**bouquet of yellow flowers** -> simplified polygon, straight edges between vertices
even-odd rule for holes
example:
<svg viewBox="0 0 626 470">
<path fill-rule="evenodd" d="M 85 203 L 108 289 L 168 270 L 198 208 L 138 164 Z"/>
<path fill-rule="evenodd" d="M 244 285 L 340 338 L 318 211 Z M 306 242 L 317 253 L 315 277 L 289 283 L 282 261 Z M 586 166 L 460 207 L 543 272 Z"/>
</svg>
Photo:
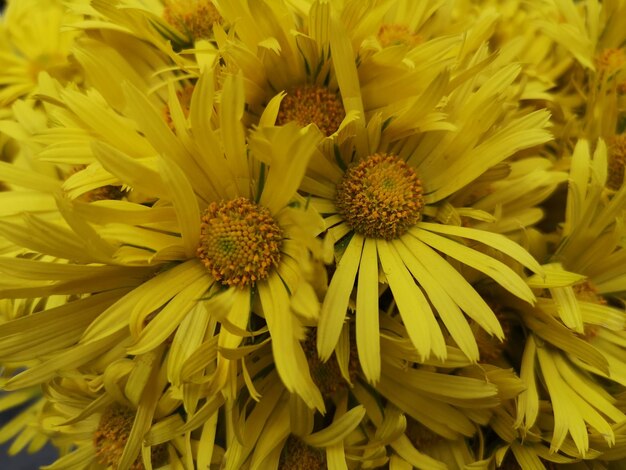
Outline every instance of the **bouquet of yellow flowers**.
<svg viewBox="0 0 626 470">
<path fill-rule="evenodd" d="M 0 389 L 0 411 L 19 407 L 19 413 L 0 429 L 0 442 L 11 441 L 9 453 L 35 452 L 50 442 L 60 456 L 47 470 L 110 469 L 296 470 L 301 469 L 595 469 L 624 468 L 626 457 L 626 0 L 11 0 L 0 18 Z"/>
</svg>

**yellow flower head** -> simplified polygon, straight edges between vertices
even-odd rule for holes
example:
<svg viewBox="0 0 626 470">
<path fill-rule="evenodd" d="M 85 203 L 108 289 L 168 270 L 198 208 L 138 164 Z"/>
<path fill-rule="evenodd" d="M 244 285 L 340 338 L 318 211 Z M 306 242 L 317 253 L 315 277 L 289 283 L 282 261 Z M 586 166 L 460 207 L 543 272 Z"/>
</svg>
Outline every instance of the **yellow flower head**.
<svg viewBox="0 0 626 470">
<path fill-rule="evenodd" d="M 236 199 L 222 202 L 214 202 L 203 212 L 199 247 L 196 253 L 216 280 L 227 286 L 247 287 L 267 278 L 272 269 L 278 266 L 280 259 L 280 250 L 283 239 L 282 229 L 272 217 L 268 209 L 252 202 L 246 198 L 241 197 Z"/>
<path fill-rule="evenodd" d="M 61 27 L 67 22 L 78 19 L 75 15 L 69 13 L 61 1 L 53 0 L 19 0 L 9 2 L 0 19 L 0 55 L 4 64 L 0 69 L 0 82 L 4 85 L 0 93 L 0 106 L 6 106 L 18 98 L 31 95 L 36 89 L 39 73 L 44 71 L 63 81 L 79 79 L 78 69 L 70 54 L 72 45 L 80 33 L 72 31 L 62 31 Z"/>
<path fill-rule="evenodd" d="M 165 0 L 164 5 L 163 17 L 169 24 L 173 26 L 181 32 L 193 39 L 202 39 L 211 37 L 213 24 L 219 23 L 223 20 L 218 10 L 210 0 Z"/>
<path fill-rule="evenodd" d="M 300 189 L 311 194 L 313 206 L 324 215 L 327 225 L 327 239 L 335 245 L 337 264 L 322 306 L 319 325 L 318 350 L 322 359 L 327 359 L 337 343 L 345 315 L 352 306 L 351 296 L 356 285 L 356 339 L 362 368 L 369 380 L 376 384 L 380 373 L 378 309 L 380 281 L 387 283 L 413 344 L 424 360 L 431 355 L 444 359 L 447 354 L 437 315 L 464 353 L 474 360 L 478 360 L 478 350 L 474 336 L 462 312 L 474 319 L 491 335 L 502 340 L 502 328 L 484 300 L 447 260 L 454 259 L 487 275 L 519 297 L 532 303 L 533 297 L 520 276 L 490 253 L 502 251 L 532 270 L 541 270 L 531 255 L 502 235 L 471 227 L 472 218 L 489 218 L 469 207 L 455 207 L 455 197 L 487 171 L 519 150 L 549 140 L 550 136 L 545 130 L 548 117 L 543 111 L 507 115 L 500 106 L 491 108 L 491 101 L 510 100 L 510 88 L 520 69 L 509 64 L 474 82 L 480 83 L 474 91 L 470 82 L 461 86 L 447 97 L 442 96 L 448 76 L 428 77 L 423 96 L 407 99 L 409 103 L 384 120 L 380 114 L 373 114 L 363 128 L 361 121 L 348 128 L 333 146 L 323 147 L 312 161 Z M 359 90 L 356 74 L 347 54 L 340 66 L 344 69 L 340 85 L 342 89 Z M 355 111 L 363 108 L 358 95 L 351 103 Z M 336 50 L 349 51 L 348 37 L 342 37 L 346 44 Z M 494 132 L 490 128 L 496 118 L 502 120 Z M 476 112 L 485 117 L 486 123 L 476 118 Z M 485 52 L 479 48 L 473 61 Z M 491 247 L 492 251 L 481 249 L 482 244 Z"/>
</svg>

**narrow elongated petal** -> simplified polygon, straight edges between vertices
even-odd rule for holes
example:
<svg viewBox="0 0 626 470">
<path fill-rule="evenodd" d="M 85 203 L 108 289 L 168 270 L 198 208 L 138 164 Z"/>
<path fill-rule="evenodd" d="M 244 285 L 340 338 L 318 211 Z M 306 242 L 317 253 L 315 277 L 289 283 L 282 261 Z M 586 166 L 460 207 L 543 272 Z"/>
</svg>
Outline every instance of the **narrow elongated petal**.
<svg viewBox="0 0 626 470">
<path fill-rule="evenodd" d="M 366 412 L 364 406 L 358 405 L 333 421 L 333 423 L 322 430 L 305 437 L 304 440 L 307 444 L 316 447 L 324 447 L 334 445 L 339 443 L 360 424 Z"/>
<path fill-rule="evenodd" d="M 173 162 L 166 160 L 161 160 L 162 175 L 164 182 L 169 190 L 169 194 L 175 209 L 180 229 L 180 232 L 187 257 L 190 258 L 194 257 L 199 243 L 200 233 L 200 211 L 197 199 L 192 187 L 188 180 L 178 166 Z"/>
<path fill-rule="evenodd" d="M 431 274 L 428 270 L 406 247 L 401 240 L 393 242 L 405 264 L 412 274 L 422 287 L 452 336 L 461 350 L 466 354 L 470 361 L 477 361 L 479 356 L 478 348 L 472 331 L 458 306 L 454 301 L 441 286 L 436 277 Z"/>
<path fill-rule="evenodd" d="M 331 281 L 322 306 L 318 328 L 317 343 L 318 354 L 321 360 L 326 361 L 331 356 L 340 336 L 344 319 L 346 315 L 350 296 L 352 292 L 360 261 L 364 243 L 364 238 L 356 233 L 350 241 L 339 263 Z"/>
<path fill-rule="evenodd" d="M 442 333 L 435 319 L 427 300 L 417 285 L 393 246 L 383 240 L 377 240 L 377 246 L 383 271 L 388 281 L 409 336 L 417 351 L 424 360 L 433 352 L 438 358 L 443 358 L 446 353 L 446 348 Z"/>
<path fill-rule="evenodd" d="M 489 256 L 446 238 L 414 226 L 410 233 L 415 237 L 434 248 L 484 273 L 493 279 L 509 291 L 520 298 L 530 303 L 534 303 L 535 296 L 525 282 L 510 268 L 503 263 Z"/>
<path fill-rule="evenodd" d="M 378 294 L 378 259 L 375 239 L 365 239 L 358 276 L 356 315 L 356 333 L 357 349 L 363 373 L 370 382 L 376 383 L 380 376 L 381 361 L 380 351 L 379 317 Z"/>
<path fill-rule="evenodd" d="M 272 339 L 272 347 L 278 372 L 287 389 L 301 396 L 304 401 L 312 408 L 325 409 L 321 395 L 310 376 L 307 361 L 301 346 L 294 335 L 294 331 L 297 321 L 290 310 L 287 290 L 277 274 L 273 273 L 266 281 L 259 283 L 258 288 L 262 306 Z"/>
</svg>

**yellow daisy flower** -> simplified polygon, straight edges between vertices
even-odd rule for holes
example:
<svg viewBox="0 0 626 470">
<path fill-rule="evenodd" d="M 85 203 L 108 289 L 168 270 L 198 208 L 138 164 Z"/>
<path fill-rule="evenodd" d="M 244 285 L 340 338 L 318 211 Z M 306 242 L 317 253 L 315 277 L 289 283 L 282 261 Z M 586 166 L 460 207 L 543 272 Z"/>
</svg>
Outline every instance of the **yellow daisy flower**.
<svg viewBox="0 0 626 470">
<path fill-rule="evenodd" d="M 148 351 L 162 343 L 194 308 L 205 308 L 199 300 L 206 294 L 218 319 L 234 326 L 220 330 L 219 348 L 237 347 L 247 326 L 253 304 L 260 300 L 261 305 L 253 310 L 264 317 L 272 336 L 278 370 L 288 388 L 302 395 L 309 406 L 323 408 L 323 401 L 308 374 L 303 351 L 298 343 L 301 322 L 292 310 L 316 318 L 318 301 L 312 288 L 303 279 L 309 251 L 323 225 L 316 215 L 294 196 L 308 160 L 320 138 L 313 128 L 300 129 L 292 124 L 252 140 L 249 151 L 262 162 L 258 163 L 249 158 L 242 124 L 243 94 L 241 80 L 233 76 L 225 82 L 216 116 L 207 115 L 205 104 L 214 102 L 213 74 L 207 72 L 195 87 L 187 119 L 171 86 L 169 103 L 174 131 L 169 127 L 162 114 L 145 94 L 130 83 L 124 85 L 127 116 L 105 123 L 97 113 L 106 107 L 96 98 L 89 107 L 90 96 L 69 90 L 64 96 L 76 118 L 84 121 L 102 137 L 91 145 L 92 156 L 113 182 L 130 186 L 156 201 L 152 209 L 129 201 L 108 200 L 91 203 L 64 200 L 58 205 L 70 227 L 68 239 L 89 239 L 89 254 L 105 266 L 75 266 L 77 276 L 83 269 L 126 270 L 125 278 L 155 276 L 102 311 L 98 318 L 82 321 L 82 335 L 78 347 L 89 348 L 123 334 L 127 327 L 136 342 L 128 351 L 133 355 Z M 222 357 L 214 379 L 216 389 L 225 385 L 232 362 Z M 103 289 L 82 281 L 79 292 L 97 292 Z M 73 260 L 68 244 L 57 256 Z M 149 292 L 160 292 L 148 304 L 141 300 Z M 34 246 L 23 237 L 13 236 L 15 243 Z M 133 123 L 131 129 L 123 129 L 122 120 Z M 148 324 L 145 319 L 154 312 L 159 312 Z M 41 280 L 53 290 L 63 288 Z M 298 160 L 291 159 L 292 152 L 301 155 Z M 45 270 L 53 277 L 54 267 Z M 4 270 L 14 272 L 15 264 Z M 17 289 L 22 296 L 28 289 Z M 4 260 L 19 264 L 21 260 Z"/>
<path fill-rule="evenodd" d="M 622 187 L 616 192 L 606 191 L 606 183 L 610 176 L 611 167 L 608 162 L 606 145 L 602 140 L 598 141 L 592 155 L 589 142 L 581 138 L 576 145 L 571 158 L 570 180 L 565 213 L 565 218 L 556 248 L 548 261 L 555 263 L 560 263 L 564 269 L 579 275 L 578 283 L 586 277 L 589 291 L 600 296 L 616 297 L 620 298 L 626 290 L 626 272 L 622 261 L 626 255 L 622 247 L 621 239 L 623 228 L 623 212 L 626 188 Z M 566 309 L 561 317 L 566 326 L 582 333 L 580 313 Z M 573 298 L 575 286 L 566 293 L 553 294 Z M 585 300 L 595 301 L 598 297 L 591 297 Z M 571 278 L 569 285 L 576 284 Z"/>
<path fill-rule="evenodd" d="M 479 229 L 503 234 L 530 250 L 533 246 L 532 239 L 543 237 L 536 226 L 546 219 L 546 210 L 540 206 L 554 194 L 558 187 L 567 180 L 567 173 L 558 170 L 553 162 L 548 158 L 537 155 L 498 165 L 481 177 L 458 192 L 439 208 L 436 218 L 449 224 L 470 226 Z M 531 252 L 536 258 L 536 253 Z"/>
<path fill-rule="evenodd" d="M 295 9 L 297 14 L 282 2 L 256 2 L 245 5 L 235 1 L 223 6 L 223 14 L 234 26 L 229 32 L 216 35 L 224 76 L 239 70 L 243 73 L 247 108 L 251 122 L 256 123 L 266 109 L 275 107 L 272 124 L 281 125 L 292 120 L 302 126 L 313 123 L 328 137 L 338 137 L 354 120 L 364 120 L 378 112 L 383 121 L 421 100 L 421 106 L 413 106 L 406 116 L 424 130 L 449 128 L 442 113 L 434 107 L 443 93 L 443 74 L 461 48 L 462 36 L 444 38 L 419 45 L 402 61 L 405 50 L 385 49 L 368 35 L 372 17 L 342 18 L 347 12 L 334 3 L 316 1 Z M 383 7 L 376 7 L 376 12 L 384 11 Z M 359 47 L 366 36 L 369 40 Z"/>
<path fill-rule="evenodd" d="M 229 419 L 234 425 L 224 458 L 224 469 L 248 468 L 253 469 L 276 468 L 290 469 L 305 468 L 317 469 L 332 468 L 356 468 L 352 461 L 361 460 L 363 451 L 362 444 L 367 438 L 359 429 L 365 415 L 364 406 L 350 404 L 348 384 L 342 377 L 336 365 L 321 363 L 314 354 L 315 349 L 314 338 L 308 337 L 304 346 L 312 376 L 332 410 L 332 420 L 323 418 L 318 412 L 309 408 L 299 396 L 289 393 L 280 380 L 272 364 L 271 347 L 266 341 L 255 346 L 255 351 L 249 355 L 249 365 L 246 369 L 250 379 L 247 393 L 242 393 L 233 407 L 228 408 Z"/>
<path fill-rule="evenodd" d="M 364 381 L 357 382 L 352 392 L 360 402 L 365 405 L 369 417 L 378 429 L 374 436 L 385 435 L 391 440 L 386 445 L 389 451 L 391 465 L 428 469 L 461 468 L 482 459 L 482 450 L 471 449 L 468 439 L 479 439 L 478 425 L 486 426 L 496 413 L 501 400 L 514 398 L 524 388 L 512 372 L 487 365 L 471 368 L 471 364 L 462 351 L 453 346 L 448 346 L 448 360 L 443 363 L 434 359 L 418 365 L 419 357 L 414 351 L 404 328 L 396 319 L 383 317 L 386 334 L 383 338 L 383 368 L 380 383 L 374 389 L 366 385 Z M 396 428 L 389 429 L 398 413 L 401 419 Z M 384 409 L 378 402 L 384 398 L 388 402 Z"/>
<path fill-rule="evenodd" d="M 379 119 L 373 119 L 351 139 L 312 160 L 307 178 L 303 181 L 302 190 L 312 195 L 312 205 L 326 217 L 327 241 L 335 245 L 339 260 L 322 307 L 319 326 L 318 345 L 321 358 L 328 358 L 335 347 L 356 280 L 357 343 L 362 367 L 369 380 L 376 382 L 380 374 L 378 311 L 378 278 L 387 282 L 415 347 L 423 360 L 432 354 L 442 359 L 446 357 L 445 342 L 430 302 L 461 349 L 473 360 L 478 360 L 478 348 L 462 311 L 475 320 L 489 333 L 502 337 L 501 327 L 486 303 L 442 254 L 487 275 L 521 298 L 533 302 L 533 296 L 520 276 L 504 263 L 461 242 L 463 238 L 503 253 L 535 272 L 542 271 L 538 264 L 525 250 L 502 235 L 467 227 L 448 225 L 449 221 L 437 219 L 439 208 L 456 193 L 491 168 L 519 150 L 548 141 L 550 137 L 545 128 L 548 116 L 544 112 L 503 114 L 501 105 L 495 105 L 487 120 L 492 123 L 500 119 L 497 131 L 476 118 L 474 112 L 500 100 L 506 101 L 510 85 L 520 70 L 515 66 L 509 65 L 492 72 L 475 91 L 470 80 L 448 96 L 445 111 L 455 130 L 421 133 L 401 116 L 387 126 Z M 472 218 L 472 208 L 459 208 L 458 212 Z M 340 62 L 343 67 L 352 67 L 348 58 Z M 355 82 L 351 88 L 359 90 Z"/>
<path fill-rule="evenodd" d="M 568 140 L 578 138 L 594 140 L 600 137 L 606 139 L 624 131 L 624 112 L 626 105 L 624 94 L 626 83 L 626 53 L 624 49 L 626 34 L 618 19 L 626 13 L 626 6 L 620 2 L 600 2 L 593 0 L 579 2 L 569 1 L 551 2 L 549 10 L 541 17 L 537 18 L 536 22 L 544 36 L 550 38 L 571 56 L 576 62 L 568 71 L 567 79 L 555 92 L 562 110 L 563 118 L 558 120 L 563 124 L 564 143 L 569 144 Z"/>
<path fill-rule="evenodd" d="M 615 432 L 626 417 L 614 394 L 625 386 L 623 350 L 626 316 L 620 304 L 609 305 L 606 299 L 620 295 L 623 290 L 621 268 L 611 271 L 611 259 L 621 256 L 621 221 L 623 190 L 613 194 L 605 189 L 607 174 L 606 146 L 599 140 L 592 158 L 587 141 L 580 140 L 572 157 L 566 219 L 551 257 L 553 263 L 544 265 L 544 276 L 531 276 L 527 281 L 532 288 L 540 290 L 541 295 L 534 307 L 505 296 L 500 298 L 515 311 L 526 328 L 526 343 L 519 363 L 520 376 L 527 388 L 519 397 L 514 428 L 519 428 L 521 440 L 530 433 L 550 443 L 550 455 L 560 450 L 572 458 L 598 458 L 600 449 L 619 448 Z M 515 444 L 513 454 L 518 461 L 538 461 L 538 456 L 550 460 L 544 446 Z M 594 433 L 605 441 L 602 445 L 592 443 L 590 436 Z M 550 417 L 546 425 L 540 413 Z M 540 432 L 532 428 L 538 424 L 543 428 Z M 577 271 L 581 274 L 566 271 L 564 267 Z M 554 462 L 565 463 L 562 457 Z"/>
<path fill-rule="evenodd" d="M 183 71 L 194 70 L 193 76 L 197 78 L 204 65 L 210 64 L 216 56 L 213 41 L 213 27 L 221 25 L 225 26 L 220 10 L 219 2 L 207 0 L 75 0 L 68 4 L 68 9 L 86 18 L 72 23 L 72 27 L 98 34 L 108 35 L 113 32 L 138 39 L 168 57 L 170 61 L 168 67 L 174 64 Z M 193 56 L 195 48 L 203 49 L 201 56 Z M 119 52 L 123 51 L 124 46 L 120 45 Z M 196 59 L 202 64 L 199 69 Z M 137 58 L 140 63 L 142 58 Z"/>
<path fill-rule="evenodd" d="M 98 126 L 104 122 L 119 135 L 125 136 L 138 154 L 143 154 L 147 147 L 140 139 L 134 138 L 127 119 L 120 116 L 125 104 L 121 83 L 127 80 L 143 90 L 151 89 L 161 81 L 152 76 L 155 70 L 166 66 L 167 59 L 145 43 L 119 32 L 109 32 L 101 37 L 83 38 L 71 47 L 73 55 L 82 68 L 86 81 L 96 88 L 89 91 L 92 103 L 72 85 L 66 89 L 45 72 L 40 73 L 38 87 L 46 101 L 34 107 L 30 101 L 16 101 L 12 106 L 13 116 L 0 122 L 0 131 L 11 137 L 19 150 L 13 158 L 12 165 L 2 163 L 0 177 L 13 192 L 1 196 L 8 201 L 3 206 L 2 215 L 11 215 L 21 212 L 37 213 L 60 219 L 55 198 L 63 193 L 71 198 L 89 202 L 108 199 L 128 199 L 144 203 L 143 195 L 122 184 L 102 168 L 92 155 L 90 143 L 95 136 L 105 139 Z M 161 87 L 151 97 L 154 104 L 162 108 L 165 117 L 169 112 L 166 87 Z M 185 86 L 168 73 L 160 78 L 174 82 L 178 91 L 186 90 Z M 56 106 L 61 102 L 67 103 L 67 108 Z"/>
<path fill-rule="evenodd" d="M 613 427 L 624 420 L 624 413 L 616 407 L 614 398 L 578 364 L 582 361 L 590 361 L 601 364 L 603 358 L 593 347 L 571 334 L 567 335 L 564 329 L 556 330 L 556 324 L 548 325 L 555 328 L 551 335 L 541 331 L 541 337 L 533 335 L 528 336 L 520 375 L 528 389 L 520 395 L 516 425 L 528 430 L 538 419 L 539 398 L 544 395 L 537 381 L 537 374 L 542 377 L 549 397 L 548 414 L 554 417 L 554 428 L 546 430 L 552 453 L 562 449 L 569 455 L 592 458 L 594 453 L 590 446 L 588 428 L 596 430 L 603 438 L 606 444 L 611 448 L 616 442 Z M 547 322 L 538 327 L 544 329 Z M 557 347 L 552 346 L 548 341 L 553 342 Z M 572 357 L 579 359 L 573 363 Z"/>
<path fill-rule="evenodd" d="M 612 447 L 615 443 L 614 425 L 626 419 L 623 411 L 618 408 L 612 389 L 624 389 L 622 353 L 613 358 L 617 346 L 608 347 L 600 340 L 596 342 L 595 337 L 619 338 L 624 331 L 626 316 L 622 310 L 611 307 L 590 291 L 580 290 L 571 300 L 563 296 L 572 285 L 580 284 L 581 277 L 553 266 L 547 266 L 545 279 L 541 280 L 535 275 L 528 281 L 532 287 L 545 289 L 552 294 L 552 298 L 540 297 L 535 307 L 509 300 L 508 304 L 517 312 L 527 329 L 526 342 L 520 364 L 520 376 L 527 388 L 519 397 L 515 428 L 520 428 L 523 437 L 538 421 L 542 400 L 547 399 L 545 413 L 553 416 L 553 427 L 544 431 L 545 439 L 549 441 L 551 453 L 563 449 L 569 456 L 592 458 L 588 428 L 594 429 L 603 436 L 607 446 Z M 572 318 L 571 312 L 578 312 L 583 326 L 581 333 L 576 333 L 558 320 L 566 322 Z M 606 388 L 594 375 L 598 375 L 616 384 Z"/>
<path fill-rule="evenodd" d="M 167 393 L 165 376 L 161 368 L 163 348 L 159 349 L 133 359 L 121 359 L 112 363 L 101 373 L 75 374 L 71 377 L 55 379 L 44 387 L 47 403 L 41 418 L 41 425 L 55 436 L 55 440 L 61 451 L 61 457 L 47 468 L 54 469 L 77 469 L 95 467 L 127 468 L 131 469 L 160 468 L 168 463 L 174 468 L 181 468 L 182 462 L 191 463 L 192 453 L 186 454 L 185 444 L 190 447 L 190 437 L 179 435 L 177 440 L 166 441 L 153 445 L 144 440 L 144 436 L 149 436 L 154 420 L 171 423 L 181 418 L 175 412 L 180 403 Z"/>
<path fill-rule="evenodd" d="M 40 72 L 45 71 L 61 81 L 79 80 L 79 72 L 70 55 L 71 46 L 80 34 L 73 31 L 62 31 L 62 25 L 78 18 L 68 12 L 60 0 L 19 0 L 9 2 L 0 19 L 0 55 L 3 65 L 0 71 L 0 107 L 6 106 L 18 98 L 31 95 L 37 89 L 37 79 Z"/>
<path fill-rule="evenodd" d="M 15 416 L 0 426 L 0 444 L 12 441 L 7 453 L 10 457 L 26 449 L 28 453 L 37 453 L 48 441 L 48 436 L 43 432 L 38 422 L 39 417 L 45 404 L 39 387 L 33 387 L 28 389 L 14 392 L 3 392 L 0 396 L 0 413 L 4 413 L 11 409 L 21 408 Z M 0 386 L 7 382 L 3 377 L 0 381 Z"/>
</svg>

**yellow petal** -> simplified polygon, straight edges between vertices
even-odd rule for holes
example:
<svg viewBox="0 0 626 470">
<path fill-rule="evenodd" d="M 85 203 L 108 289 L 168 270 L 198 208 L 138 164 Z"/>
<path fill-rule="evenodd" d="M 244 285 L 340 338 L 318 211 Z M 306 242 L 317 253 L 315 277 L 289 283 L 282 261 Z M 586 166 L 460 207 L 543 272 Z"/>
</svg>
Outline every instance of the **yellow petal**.
<svg viewBox="0 0 626 470">
<path fill-rule="evenodd" d="M 375 239 L 365 239 L 358 276 L 358 281 L 356 307 L 356 333 L 357 349 L 362 369 L 365 376 L 370 383 L 375 383 L 379 380 L 381 363 L 380 350 L 379 316 L 378 297 L 378 258 Z"/>
<path fill-rule="evenodd" d="M 172 162 L 167 160 L 161 160 L 160 163 L 163 180 L 169 192 L 169 196 L 174 206 L 179 226 L 182 239 L 187 257 L 192 258 L 196 255 L 196 251 L 199 243 L 200 235 L 201 216 L 197 198 L 188 180 L 178 166 Z"/>
<path fill-rule="evenodd" d="M 274 273 L 266 280 L 257 285 L 263 309 L 272 339 L 272 348 L 278 372 L 287 389 L 301 396 L 310 408 L 317 408 L 321 411 L 325 410 L 324 402 L 319 391 L 310 376 L 307 360 L 302 347 L 294 335 L 297 330 L 297 321 L 294 317 L 289 307 L 289 299 L 287 291 L 278 274 Z"/>
<path fill-rule="evenodd" d="M 446 351 L 443 336 L 427 300 L 415 282 L 394 247 L 384 240 L 378 239 L 377 246 L 383 271 L 391 289 L 403 322 L 407 330 L 408 335 L 417 351 L 423 359 L 429 357 L 432 351 L 437 357 L 442 358 Z"/>
<path fill-rule="evenodd" d="M 422 287 L 453 338 L 459 347 L 467 356 L 470 361 L 475 362 L 479 359 L 479 351 L 472 331 L 458 306 L 453 300 L 445 291 L 437 280 L 419 260 L 409 250 L 400 239 L 392 242 L 409 270 Z"/>
<path fill-rule="evenodd" d="M 337 266 L 322 305 L 317 337 L 317 348 L 320 359 L 324 361 L 329 359 L 337 343 L 342 330 L 342 326 L 347 312 L 349 299 L 353 289 L 361 257 L 364 242 L 364 238 L 358 234 L 354 234 Z"/>
<path fill-rule="evenodd" d="M 467 247 L 459 243 L 420 228 L 416 226 L 409 232 L 414 236 L 437 250 L 441 251 L 455 259 L 484 273 L 510 292 L 520 298 L 530 303 L 534 303 L 535 296 L 525 282 L 510 268 L 503 263 L 489 256 Z"/>
<path fill-rule="evenodd" d="M 333 420 L 332 424 L 321 430 L 303 438 L 304 442 L 313 447 L 325 447 L 338 444 L 346 438 L 362 421 L 365 414 L 365 409 L 362 405 L 357 405 L 346 413 Z"/>
</svg>

